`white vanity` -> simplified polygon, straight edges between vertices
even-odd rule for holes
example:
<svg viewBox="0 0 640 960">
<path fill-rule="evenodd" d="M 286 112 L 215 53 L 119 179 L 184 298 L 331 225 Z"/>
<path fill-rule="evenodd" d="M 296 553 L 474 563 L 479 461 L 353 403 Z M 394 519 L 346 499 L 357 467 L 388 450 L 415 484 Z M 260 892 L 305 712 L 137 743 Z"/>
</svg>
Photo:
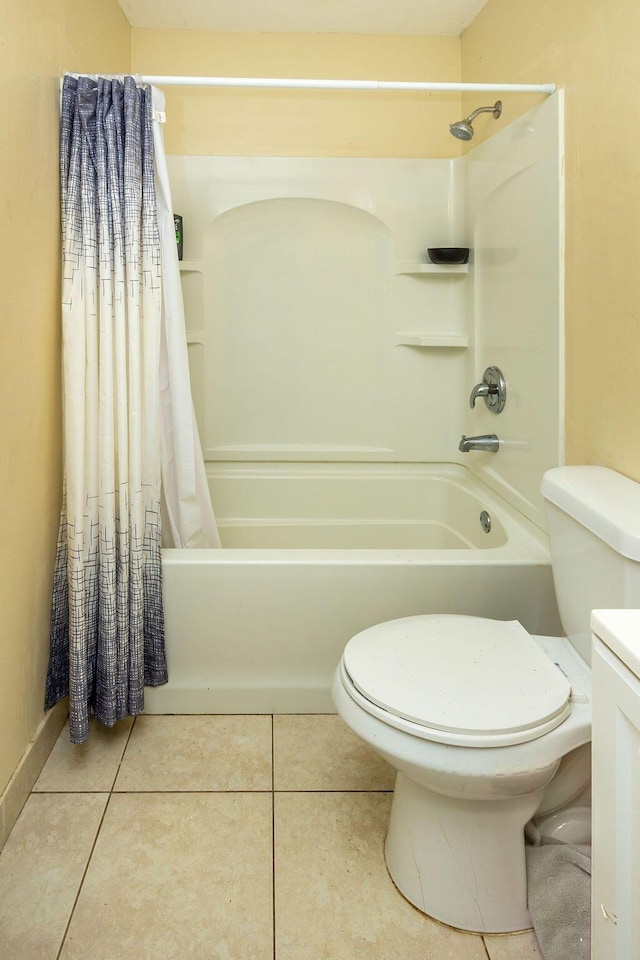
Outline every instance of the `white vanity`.
<svg viewBox="0 0 640 960">
<path fill-rule="evenodd" d="M 591 622 L 593 634 L 592 671 L 593 689 L 593 748 L 592 960 L 629 960 L 640 955 L 640 613 L 636 610 L 593 611 Z"/>
</svg>

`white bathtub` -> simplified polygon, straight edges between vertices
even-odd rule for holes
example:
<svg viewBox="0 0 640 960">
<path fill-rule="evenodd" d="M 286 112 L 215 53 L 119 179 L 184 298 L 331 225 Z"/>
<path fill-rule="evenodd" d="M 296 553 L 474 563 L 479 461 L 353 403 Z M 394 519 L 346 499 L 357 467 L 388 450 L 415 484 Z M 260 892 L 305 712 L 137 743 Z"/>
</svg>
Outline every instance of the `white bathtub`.
<svg viewBox="0 0 640 960">
<path fill-rule="evenodd" d="M 152 713 L 334 712 L 330 692 L 332 673 L 350 636 L 370 625 L 400 616 L 441 612 L 520 620 L 529 631 L 546 635 L 560 634 L 546 535 L 461 466 L 357 466 L 283 464 L 214 467 L 209 479 L 224 550 L 164 550 L 163 559 L 167 649 L 170 679 L 167 685 L 146 691 L 146 710 Z M 492 516 L 491 532 L 485 533 L 478 517 L 484 509 Z"/>
</svg>

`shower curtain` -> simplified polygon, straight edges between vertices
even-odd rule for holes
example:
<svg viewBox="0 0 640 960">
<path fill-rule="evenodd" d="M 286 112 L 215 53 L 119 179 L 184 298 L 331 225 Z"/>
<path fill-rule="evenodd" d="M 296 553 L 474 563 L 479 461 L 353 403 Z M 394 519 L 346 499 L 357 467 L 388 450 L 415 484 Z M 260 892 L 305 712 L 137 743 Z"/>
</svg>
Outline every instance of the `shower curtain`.
<svg viewBox="0 0 640 960">
<path fill-rule="evenodd" d="M 65 476 L 53 589 L 50 654 L 45 700 L 47 708 L 68 694 L 71 741 L 86 740 L 90 713 L 109 727 L 125 716 L 143 711 L 145 686 L 167 682 L 161 578 L 161 463 L 172 463 L 176 425 L 160 415 L 175 384 L 167 372 L 178 364 L 166 356 L 178 334 L 162 327 L 177 315 L 184 335 L 184 316 L 165 302 L 165 264 L 178 266 L 174 232 L 169 249 L 162 246 L 162 216 L 158 209 L 154 161 L 162 151 L 162 139 L 154 131 L 152 91 L 131 78 L 112 79 L 66 76 L 63 83 L 61 129 L 63 375 Z M 204 534 L 195 521 L 193 503 L 189 531 L 180 531 L 180 505 L 162 511 L 178 518 L 169 541 L 213 541 L 211 505 L 202 504 Z M 181 452 L 177 478 L 186 477 L 185 504 L 201 490 L 203 466 Z M 187 368 L 182 370 L 181 409 L 189 392 Z M 176 483 L 168 485 L 170 494 L 180 500 L 183 492 Z M 194 446 L 193 423 L 184 447 Z M 187 477 L 189 461 L 194 475 Z"/>
<path fill-rule="evenodd" d="M 213 514 L 190 389 L 185 321 L 170 187 L 161 127 L 165 117 L 165 97 L 160 90 L 152 87 L 154 152 L 157 206 L 162 252 L 162 333 L 160 362 L 162 423 L 162 519 L 163 545 L 167 547 L 220 547 L 221 543 Z"/>
</svg>

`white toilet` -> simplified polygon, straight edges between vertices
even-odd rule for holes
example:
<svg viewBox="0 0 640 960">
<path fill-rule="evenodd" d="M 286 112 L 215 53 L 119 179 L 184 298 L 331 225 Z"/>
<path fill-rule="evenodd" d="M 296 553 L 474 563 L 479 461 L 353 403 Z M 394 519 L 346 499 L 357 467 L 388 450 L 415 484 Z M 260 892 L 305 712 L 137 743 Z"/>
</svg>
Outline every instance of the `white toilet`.
<svg viewBox="0 0 640 960">
<path fill-rule="evenodd" d="M 379 624 L 349 640 L 333 681 L 335 708 L 349 727 L 398 770 L 385 851 L 389 872 L 400 891 L 420 910 L 449 925 L 476 932 L 508 932 L 529 927 L 525 861 L 524 828 L 534 815 L 548 822 L 563 821 L 562 811 L 588 793 L 590 778 L 591 695 L 589 614 L 593 608 L 640 608 L 640 485 L 605 468 L 580 466 L 551 469 L 543 478 L 555 587 L 566 638 L 532 636 L 518 623 L 442 614 L 410 617 Z"/>
</svg>

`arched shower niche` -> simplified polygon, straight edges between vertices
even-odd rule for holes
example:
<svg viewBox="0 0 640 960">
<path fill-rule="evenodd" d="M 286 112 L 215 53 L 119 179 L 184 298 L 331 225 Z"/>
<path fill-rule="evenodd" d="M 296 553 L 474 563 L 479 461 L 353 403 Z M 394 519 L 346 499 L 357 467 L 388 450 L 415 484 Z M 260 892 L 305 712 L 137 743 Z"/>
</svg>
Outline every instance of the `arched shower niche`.
<svg viewBox="0 0 640 960">
<path fill-rule="evenodd" d="M 228 461 L 384 461 L 419 462 L 450 459 L 452 446 L 461 430 L 460 411 L 441 401 L 443 388 L 453 396 L 465 388 L 467 360 L 461 355 L 470 341 L 466 321 L 464 280 L 468 268 L 429 268 L 425 248 L 461 240 L 451 196 L 456 173 L 453 161 L 337 160 L 274 158 L 172 158 L 175 204 L 185 218 L 185 245 L 189 260 L 182 265 L 194 398 L 205 458 L 210 464 Z M 175 168 L 189 170 L 182 184 Z"/>
</svg>

